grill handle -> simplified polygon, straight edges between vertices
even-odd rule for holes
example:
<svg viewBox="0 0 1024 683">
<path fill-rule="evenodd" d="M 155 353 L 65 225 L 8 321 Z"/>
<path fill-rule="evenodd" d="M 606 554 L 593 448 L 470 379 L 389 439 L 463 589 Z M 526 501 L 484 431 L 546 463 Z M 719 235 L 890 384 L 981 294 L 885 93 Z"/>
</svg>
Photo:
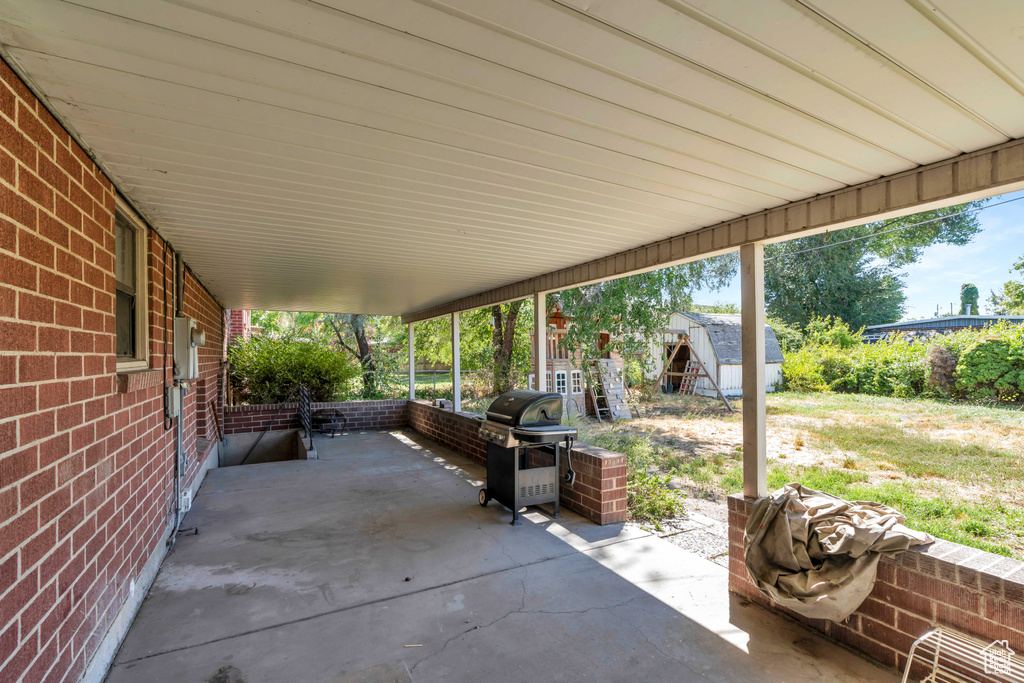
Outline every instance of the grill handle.
<svg viewBox="0 0 1024 683">
<path fill-rule="evenodd" d="M 572 436 L 566 436 L 566 447 L 567 469 L 564 479 L 566 484 L 571 487 L 574 483 L 576 478 L 576 473 L 572 466 L 572 448 L 574 440 Z"/>
</svg>

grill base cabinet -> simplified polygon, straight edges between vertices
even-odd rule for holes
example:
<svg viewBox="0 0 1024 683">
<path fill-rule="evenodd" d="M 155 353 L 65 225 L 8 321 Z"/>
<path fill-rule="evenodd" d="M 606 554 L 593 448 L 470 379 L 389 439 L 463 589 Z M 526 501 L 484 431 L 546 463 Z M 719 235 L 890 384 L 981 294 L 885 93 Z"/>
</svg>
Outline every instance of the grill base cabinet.
<svg viewBox="0 0 1024 683">
<path fill-rule="evenodd" d="M 492 499 L 512 510 L 512 526 L 519 525 L 519 510 L 523 507 L 550 503 L 554 504 L 554 517 L 560 517 L 559 490 L 559 469 L 561 445 L 542 447 L 549 452 L 554 451 L 554 466 L 528 468 L 529 447 L 504 448 L 494 443 L 487 443 L 487 485 L 480 490 L 480 504 L 485 505 Z"/>
</svg>

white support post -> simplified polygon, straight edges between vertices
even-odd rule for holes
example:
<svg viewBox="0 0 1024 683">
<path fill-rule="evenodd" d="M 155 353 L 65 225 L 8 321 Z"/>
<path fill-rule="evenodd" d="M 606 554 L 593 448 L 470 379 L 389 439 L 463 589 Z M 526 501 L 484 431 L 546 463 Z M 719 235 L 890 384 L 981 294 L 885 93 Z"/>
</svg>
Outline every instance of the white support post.
<svg viewBox="0 0 1024 683">
<path fill-rule="evenodd" d="M 534 349 L 535 366 L 534 371 L 536 382 L 536 389 L 540 391 L 548 391 L 545 381 L 547 366 L 546 349 L 547 351 L 546 295 L 543 291 L 534 294 L 534 314 L 535 318 Z"/>
<path fill-rule="evenodd" d="M 409 397 L 410 401 L 415 399 L 415 340 L 414 323 L 408 324 L 408 340 L 409 362 L 408 381 Z"/>
<path fill-rule="evenodd" d="M 742 246 L 740 250 L 741 264 L 742 316 L 742 377 L 743 395 L 742 404 L 743 426 L 743 470 L 744 494 L 749 497 L 761 497 L 767 495 L 766 438 L 766 391 L 764 281 L 764 246 L 762 242 Z"/>
<path fill-rule="evenodd" d="M 461 364 L 460 341 L 460 316 L 459 312 L 453 312 L 451 316 L 452 342 L 452 362 L 453 384 L 453 412 L 461 412 L 462 408 L 461 391 Z"/>
</svg>

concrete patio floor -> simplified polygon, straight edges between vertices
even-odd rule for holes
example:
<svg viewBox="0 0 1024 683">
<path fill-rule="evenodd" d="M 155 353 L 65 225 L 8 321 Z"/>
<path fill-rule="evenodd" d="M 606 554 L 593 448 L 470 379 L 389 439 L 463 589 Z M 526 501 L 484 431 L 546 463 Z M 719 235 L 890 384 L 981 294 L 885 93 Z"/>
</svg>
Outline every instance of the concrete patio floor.
<svg viewBox="0 0 1024 683">
<path fill-rule="evenodd" d="M 108 682 L 251 682 L 404 681 L 406 668 L 414 681 L 813 681 L 894 682 L 895 676 L 792 622 L 728 595 L 726 569 L 629 525 L 599 527 L 567 511 L 558 521 L 532 508 L 519 528 L 509 526 L 510 513 L 494 502 L 482 509 L 475 500 L 483 469 L 411 432 L 354 434 L 316 440 L 321 460 L 275 463 L 211 470 L 185 522 L 201 528 L 199 536 L 182 536 L 164 564 L 114 663 Z"/>
</svg>

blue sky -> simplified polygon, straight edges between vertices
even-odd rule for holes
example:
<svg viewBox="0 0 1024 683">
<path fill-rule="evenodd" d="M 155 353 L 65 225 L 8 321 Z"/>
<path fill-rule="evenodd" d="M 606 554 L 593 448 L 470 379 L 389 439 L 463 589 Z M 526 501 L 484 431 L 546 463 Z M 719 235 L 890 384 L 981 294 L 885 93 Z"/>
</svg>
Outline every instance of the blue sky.
<svg viewBox="0 0 1024 683">
<path fill-rule="evenodd" d="M 937 245 L 927 248 L 919 262 L 903 269 L 907 300 L 904 319 L 934 317 L 938 305 L 941 312 L 948 313 L 951 302 L 959 309 L 960 286 L 966 282 L 973 282 L 979 289 L 983 312 L 987 312 L 987 301 L 991 290 L 997 290 L 1012 277 L 1009 271 L 1014 261 L 1024 255 L 1024 200 L 982 210 L 978 215 L 983 230 L 966 246 Z M 694 301 L 700 304 L 731 303 L 738 306 L 740 302 L 739 279 L 737 275 L 727 288 L 717 291 L 698 291 L 694 293 Z M 994 198 L 992 203 L 1024 196 L 1023 191 Z"/>
</svg>

